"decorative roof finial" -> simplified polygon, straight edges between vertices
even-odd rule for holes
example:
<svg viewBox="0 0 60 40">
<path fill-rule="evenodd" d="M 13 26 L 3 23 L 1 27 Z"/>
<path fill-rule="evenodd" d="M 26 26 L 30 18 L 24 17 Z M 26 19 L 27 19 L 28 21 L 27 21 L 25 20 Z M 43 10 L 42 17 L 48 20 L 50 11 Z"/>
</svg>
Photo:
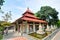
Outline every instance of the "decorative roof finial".
<svg viewBox="0 0 60 40">
<path fill-rule="evenodd" d="M 27 7 L 27 10 L 29 10 L 29 7 Z"/>
</svg>

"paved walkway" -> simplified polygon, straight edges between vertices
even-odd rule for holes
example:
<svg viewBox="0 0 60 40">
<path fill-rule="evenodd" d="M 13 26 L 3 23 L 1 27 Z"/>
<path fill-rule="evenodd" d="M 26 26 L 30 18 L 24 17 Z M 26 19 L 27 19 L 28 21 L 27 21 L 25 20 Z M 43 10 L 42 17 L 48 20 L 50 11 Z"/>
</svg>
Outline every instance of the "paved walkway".
<svg viewBox="0 0 60 40">
<path fill-rule="evenodd" d="M 3 40 L 7 40 L 13 38 L 21 36 L 17 34 L 19 33 L 15 32 L 11 32 L 9 33 L 7 34 L 9 35 L 4 35 L 3 38 Z"/>
<path fill-rule="evenodd" d="M 9 32 L 8 35 L 4 35 L 3 39 L 1 40 L 8 40 L 12 38 L 21 37 L 21 35 L 19 33 L 15 32 Z M 29 40 L 37 40 L 37 39 L 26 34 L 23 34 L 22 38 L 23 37 L 24 37 L 28 39 Z"/>
<path fill-rule="evenodd" d="M 60 40 L 60 30 L 53 38 L 52 40 Z"/>
</svg>

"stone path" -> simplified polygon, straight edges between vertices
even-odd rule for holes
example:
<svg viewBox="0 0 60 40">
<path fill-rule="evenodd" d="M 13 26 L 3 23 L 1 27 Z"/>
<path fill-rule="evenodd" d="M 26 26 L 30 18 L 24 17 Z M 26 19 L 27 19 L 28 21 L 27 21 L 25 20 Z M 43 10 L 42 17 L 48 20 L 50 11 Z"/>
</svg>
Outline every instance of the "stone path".
<svg viewBox="0 0 60 40">
<path fill-rule="evenodd" d="M 53 38 L 52 40 L 60 40 L 60 30 Z"/>
<path fill-rule="evenodd" d="M 8 33 L 8 35 L 4 35 L 3 38 L 3 40 L 8 40 L 8 39 L 20 36 L 21 35 L 19 35 L 15 32 L 12 32 Z"/>
<path fill-rule="evenodd" d="M 4 35 L 3 39 L 1 40 L 8 40 L 12 38 L 21 37 L 21 35 L 19 33 L 15 32 L 9 32 L 8 35 Z M 37 40 L 37 38 L 32 37 L 26 34 L 23 34 L 22 37 L 24 37 L 28 39 L 29 40 Z"/>
</svg>

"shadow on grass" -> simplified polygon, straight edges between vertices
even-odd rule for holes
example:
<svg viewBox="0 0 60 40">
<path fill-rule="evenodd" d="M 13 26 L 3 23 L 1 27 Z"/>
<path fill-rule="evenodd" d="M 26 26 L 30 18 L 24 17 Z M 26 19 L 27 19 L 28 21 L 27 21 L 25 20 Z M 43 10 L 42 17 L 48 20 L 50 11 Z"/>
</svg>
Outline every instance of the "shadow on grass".
<svg viewBox="0 0 60 40">
<path fill-rule="evenodd" d="M 4 35 L 0 34 L 0 40 L 2 40 L 3 36 Z"/>
<path fill-rule="evenodd" d="M 44 34 L 37 34 L 36 32 L 34 33 L 28 34 L 39 39 L 42 39 L 50 34 L 51 34 L 51 32 L 47 32 Z"/>
</svg>

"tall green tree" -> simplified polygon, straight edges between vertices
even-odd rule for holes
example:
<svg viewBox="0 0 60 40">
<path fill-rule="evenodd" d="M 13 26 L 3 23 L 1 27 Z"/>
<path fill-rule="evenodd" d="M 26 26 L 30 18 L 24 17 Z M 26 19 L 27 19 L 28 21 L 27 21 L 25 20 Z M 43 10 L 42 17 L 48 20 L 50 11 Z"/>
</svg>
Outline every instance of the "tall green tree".
<svg viewBox="0 0 60 40">
<path fill-rule="evenodd" d="M 60 19 L 57 23 L 58 28 L 60 28 Z"/>
<path fill-rule="evenodd" d="M 53 25 L 57 23 L 58 19 L 58 12 L 55 10 L 56 9 L 49 6 L 42 6 L 40 10 L 36 13 L 35 14 L 36 16 L 43 20 L 47 21 L 49 24 L 49 25 L 53 24 Z"/>
<path fill-rule="evenodd" d="M 6 2 L 4 0 L 0 0 L 0 13 L 4 13 L 1 8 L 2 7 L 4 2 Z"/>
<path fill-rule="evenodd" d="M 4 21 L 0 21 L 0 32 L 2 29 L 2 32 L 4 28 L 10 26 L 11 24 L 11 22 L 9 21 L 11 18 L 11 11 L 10 11 L 6 13 L 2 16 L 3 20 Z"/>
<path fill-rule="evenodd" d="M 1 8 L 1 7 L 5 1 L 4 0 L 0 0 L 0 10 Z"/>
<path fill-rule="evenodd" d="M 4 17 L 3 15 L 2 17 L 5 22 L 7 22 L 12 19 L 11 15 L 12 17 L 11 12 L 10 10 L 9 13 L 8 11 L 5 15 L 4 13 Z"/>
</svg>

